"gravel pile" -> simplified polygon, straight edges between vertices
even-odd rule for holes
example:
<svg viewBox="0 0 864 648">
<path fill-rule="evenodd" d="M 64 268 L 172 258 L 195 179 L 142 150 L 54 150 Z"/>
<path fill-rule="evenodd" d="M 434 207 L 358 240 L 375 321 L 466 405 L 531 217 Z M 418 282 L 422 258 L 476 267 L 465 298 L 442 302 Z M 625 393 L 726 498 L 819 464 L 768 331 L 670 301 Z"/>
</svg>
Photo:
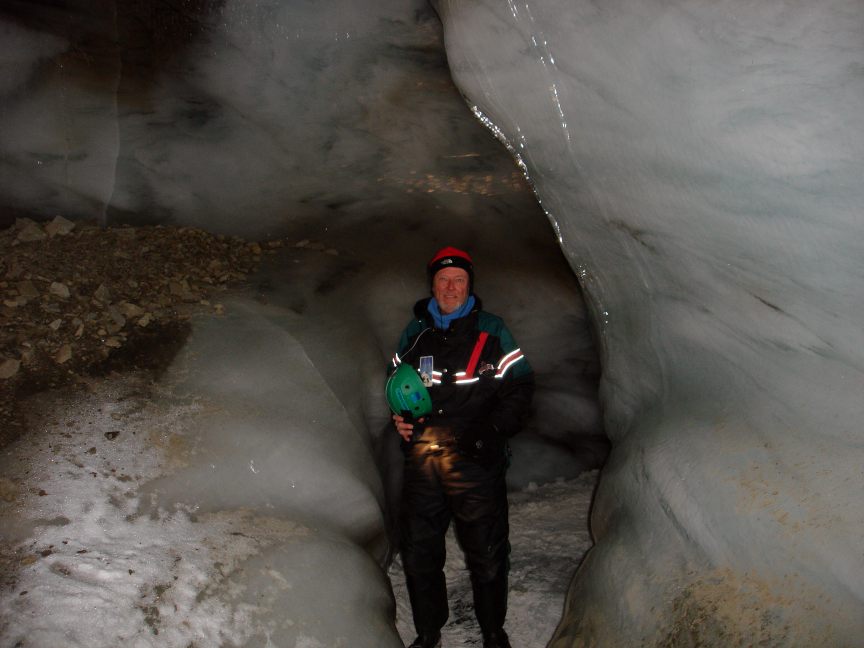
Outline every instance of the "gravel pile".
<svg viewBox="0 0 864 648">
<path fill-rule="evenodd" d="M 113 358 L 126 357 L 138 345 L 176 334 L 179 325 L 197 311 L 209 310 L 218 315 L 224 310 L 219 301 L 220 293 L 241 284 L 258 265 L 261 255 L 283 245 L 279 240 L 261 244 L 184 227 L 101 227 L 71 222 L 59 216 L 44 224 L 20 218 L 14 226 L 0 232 L 0 423 L 0 445 L 4 440 L 3 428 L 16 425 L 16 398 L 24 393 L 66 383 L 104 368 Z"/>
</svg>

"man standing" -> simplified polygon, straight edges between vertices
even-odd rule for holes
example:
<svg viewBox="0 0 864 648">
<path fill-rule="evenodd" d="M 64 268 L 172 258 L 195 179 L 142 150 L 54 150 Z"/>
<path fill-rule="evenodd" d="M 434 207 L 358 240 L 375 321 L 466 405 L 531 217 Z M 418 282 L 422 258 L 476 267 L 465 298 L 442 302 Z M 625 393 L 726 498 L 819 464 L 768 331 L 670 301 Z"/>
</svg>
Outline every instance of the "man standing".
<svg viewBox="0 0 864 648">
<path fill-rule="evenodd" d="M 414 308 L 414 318 L 403 331 L 392 368 L 407 362 L 419 372 L 432 400 L 432 414 L 415 422 L 393 415 L 406 458 L 400 515 L 401 553 L 417 638 L 408 648 L 433 648 L 440 645 L 440 631 L 449 616 L 445 577 L 445 534 L 452 518 L 471 578 L 475 611 L 484 638 L 484 648 L 511 648 L 503 627 L 506 614 L 509 534 L 505 473 L 508 462 L 506 439 L 519 431 L 534 391 L 533 371 L 501 319 L 482 310 L 480 299 L 473 292 L 473 263 L 467 252 L 448 246 L 436 252 L 427 267 L 433 297 L 418 301 Z"/>
</svg>

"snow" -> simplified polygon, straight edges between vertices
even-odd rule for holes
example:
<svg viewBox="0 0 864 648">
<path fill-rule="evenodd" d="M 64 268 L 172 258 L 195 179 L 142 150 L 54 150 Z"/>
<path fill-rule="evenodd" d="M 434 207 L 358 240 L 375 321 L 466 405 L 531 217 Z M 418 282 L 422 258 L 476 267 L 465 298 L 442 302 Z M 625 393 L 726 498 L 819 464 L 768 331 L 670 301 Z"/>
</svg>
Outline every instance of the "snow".
<svg viewBox="0 0 864 648">
<path fill-rule="evenodd" d="M 93 393 L 37 396 L 45 416 L 34 422 L 35 433 L 5 449 L 1 470 L 13 490 L 2 504 L 5 575 L 0 642 L 4 645 L 48 646 L 111 646 L 123 643 L 136 646 L 241 645 L 344 645 L 345 637 L 368 629 L 367 645 L 398 645 L 387 640 L 391 595 L 378 565 L 345 536 L 309 527 L 289 517 L 246 508 L 208 512 L 195 504 L 156 507 L 141 485 L 158 476 L 173 472 L 188 464 L 195 423 L 213 404 L 165 393 L 139 376 L 116 377 L 94 384 Z M 332 574 L 352 574 L 333 588 Z M 342 618 L 327 619 L 326 609 L 338 610 Z"/>
<path fill-rule="evenodd" d="M 379 565 L 344 535 L 299 523 L 294 517 L 244 507 L 207 512 L 194 505 L 156 506 L 146 483 L 189 465 L 198 421 L 215 406 L 197 395 L 151 382 L 147 375 L 130 374 L 92 383 L 87 391 L 72 389 L 34 396 L 41 413 L 31 420 L 33 433 L 4 449 L 0 465 L 4 486 L 2 499 L 4 586 L 0 600 L 0 644 L 12 646 L 162 646 L 219 645 L 320 647 L 397 645 L 392 628 L 394 610 L 388 582 Z M 560 614 L 569 577 L 590 544 L 586 517 L 596 474 L 587 473 L 577 480 L 555 482 L 511 493 L 512 545 L 511 598 L 508 628 L 520 645 L 532 645 L 538 636 L 550 636 Z M 454 613 L 444 633 L 451 645 L 476 645 L 478 636 L 470 606 L 470 588 L 452 537 L 447 571 Z M 397 624 L 402 637 L 409 639 L 407 599 L 396 562 L 390 572 L 396 595 Z"/>
<path fill-rule="evenodd" d="M 4 450 L 3 473 L 16 488 L 15 500 L 4 502 L 4 543 L 6 568 L 21 566 L 21 572 L 10 574 L 16 585 L 2 597 L 4 645 L 116 645 L 123 641 L 135 646 L 162 645 L 188 645 L 190 641 L 241 641 L 249 634 L 248 615 L 206 595 L 209 583 L 216 583 L 267 541 L 265 533 L 254 539 L 241 532 L 247 525 L 242 514 L 213 516 L 204 523 L 193 521 L 189 511 L 180 510 L 139 517 L 136 486 L 176 460 L 183 442 L 178 433 L 199 408 L 193 402 L 168 406 L 145 400 L 143 380 L 129 377 L 96 385 L 94 393 L 83 398 L 43 397 L 43 419 L 37 422 L 36 432 Z M 280 529 L 280 534 L 303 537 L 299 528 Z"/>
</svg>

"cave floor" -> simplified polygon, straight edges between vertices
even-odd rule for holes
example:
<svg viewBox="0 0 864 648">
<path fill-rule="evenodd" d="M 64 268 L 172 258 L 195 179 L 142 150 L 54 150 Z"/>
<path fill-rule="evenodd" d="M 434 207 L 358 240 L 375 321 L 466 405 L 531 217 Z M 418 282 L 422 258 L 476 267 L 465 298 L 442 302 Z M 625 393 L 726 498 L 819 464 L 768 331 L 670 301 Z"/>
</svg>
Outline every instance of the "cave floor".
<svg viewBox="0 0 864 648">
<path fill-rule="evenodd" d="M 183 509 L 138 517 L 139 486 L 184 460 L 183 429 L 206 407 L 192 395 L 180 396 L 163 393 L 148 373 L 138 371 L 89 380 L 85 390 L 78 384 L 34 394 L 27 398 L 28 432 L 4 448 L 0 463 L 0 510 L 7 539 L 1 551 L 0 639 L 13 645 L 18 637 L 29 636 L 35 646 L 61 636 L 66 645 L 110 645 L 112 641 L 133 637 L 147 645 L 174 645 L 178 641 L 200 641 L 202 626 L 213 636 L 243 638 L 246 630 L 238 626 L 229 601 L 202 598 L 202 593 L 253 554 L 293 533 L 288 526 L 238 510 L 200 516 Z M 512 557 L 508 630 L 516 646 L 542 646 L 548 641 L 560 617 L 569 580 L 590 543 L 587 516 L 597 475 L 595 470 L 573 480 L 563 480 L 510 493 Z M 455 538 L 449 534 L 447 573 L 451 614 L 444 632 L 444 646 L 481 645 L 473 613 L 469 582 Z M 396 627 L 405 642 L 413 638 L 407 594 L 397 556 L 389 571 L 397 606 Z M 76 618 L 101 608 L 113 618 L 111 628 L 83 627 L 71 635 L 67 631 Z"/>
<path fill-rule="evenodd" d="M 23 222 L 3 233 L 3 302 L 0 350 L 7 374 L 0 383 L 0 511 L 4 540 L 0 549 L 0 644 L 27 645 L 113 645 L 134 637 L 137 645 L 198 645 L 203 642 L 243 644 L 249 632 L 228 600 L 203 595 L 249 557 L 297 532 L 289 522 L 244 511 L 224 511 L 202 515 L 181 509 L 140 515 L 141 486 L 186 461 L 190 449 L 184 445 L 184 431 L 208 404 L 194 394 L 173 393 L 158 380 L 188 337 L 193 316 L 220 317 L 232 295 L 244 294 L 246 274 L 255 270 L 262 257 L 284 246 L 315 246 L 308 242 L 273 241 L 262 245 L 216 237 L 188 228 L 124 228 L 101 230 L 88 226 L 21 241 L 21 231 L 34 232 L 34 224 Z M 591 543 L 587 518 L 597 474 L 595 470 L 576 478 L 510 492 L 512 561 L 508 629 L 516 646 L 544 646 L 560 617 L 569 580 Z M 452 616 L 444 631 L 445 646 L 469 646 L 481 643 L 472 608 L 469 581 L 454 537 L 448 538 L 447 574 Z M 398 556 L 389 571 L 396 600 L 396 626 L 405 642 L 414 637 Z M 106 614 L 111 624 L 80 623 L 94 614 Z M 104 248 L 112 254 L 92 254 L 94 242 Z"/>
<path fill-rule="evenodd" d="M 582 557 L 592 544 L 587 519 L 592 493 L 597 480 L 597 471 L 590 471 L 573 480 L 562 480 L 537 486 L 533 484 L 523 491 L 509 492 L 511 561 L 508 618 L 505 627 L 514 646 L 527 648 L 545 646 L 561 617 L 568 585 Z M 450 606 L 450 617 L 442 632 L 443 647 L 482 646 L 480 631 L 474 616 L 470 582 L 452 526 L 447 537 L 447 563 L 445 568 Z M 397 629 L 406 645 L 415 637 L 408 597 L 401 565 L 397 556 L 389 572 L 397 602 Z"/>
</svg>

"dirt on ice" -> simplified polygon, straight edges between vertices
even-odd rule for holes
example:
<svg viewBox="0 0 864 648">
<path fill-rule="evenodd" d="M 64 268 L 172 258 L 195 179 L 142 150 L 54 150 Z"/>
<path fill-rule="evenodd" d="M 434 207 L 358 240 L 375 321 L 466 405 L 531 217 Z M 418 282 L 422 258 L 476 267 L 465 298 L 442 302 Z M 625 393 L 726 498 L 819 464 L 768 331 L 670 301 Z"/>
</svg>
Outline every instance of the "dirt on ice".
<svg viewBox="0 0 864 648">
<path fill-rule="evenodd" d="M 286 243 L 282 239 L 259 243 L 210 233 L 190 227 L 104 227 L 57 218 L 45 224 L 22 218 L 0 234 L 0 448 L 21 434 L 27 416 L 20 410 L 28 395 L 70 383 L 85 387 L 93 377 L 133 369 L 158 369 L 167 365 L 189 332 L 188 320 L 195 312 L 210 311 L 216 316 L 225 311 L 220 298 L 229 289 L 242 287 L 248 275 L 257 268 L 263 255 L 272 254 Z"/>
</svg>

